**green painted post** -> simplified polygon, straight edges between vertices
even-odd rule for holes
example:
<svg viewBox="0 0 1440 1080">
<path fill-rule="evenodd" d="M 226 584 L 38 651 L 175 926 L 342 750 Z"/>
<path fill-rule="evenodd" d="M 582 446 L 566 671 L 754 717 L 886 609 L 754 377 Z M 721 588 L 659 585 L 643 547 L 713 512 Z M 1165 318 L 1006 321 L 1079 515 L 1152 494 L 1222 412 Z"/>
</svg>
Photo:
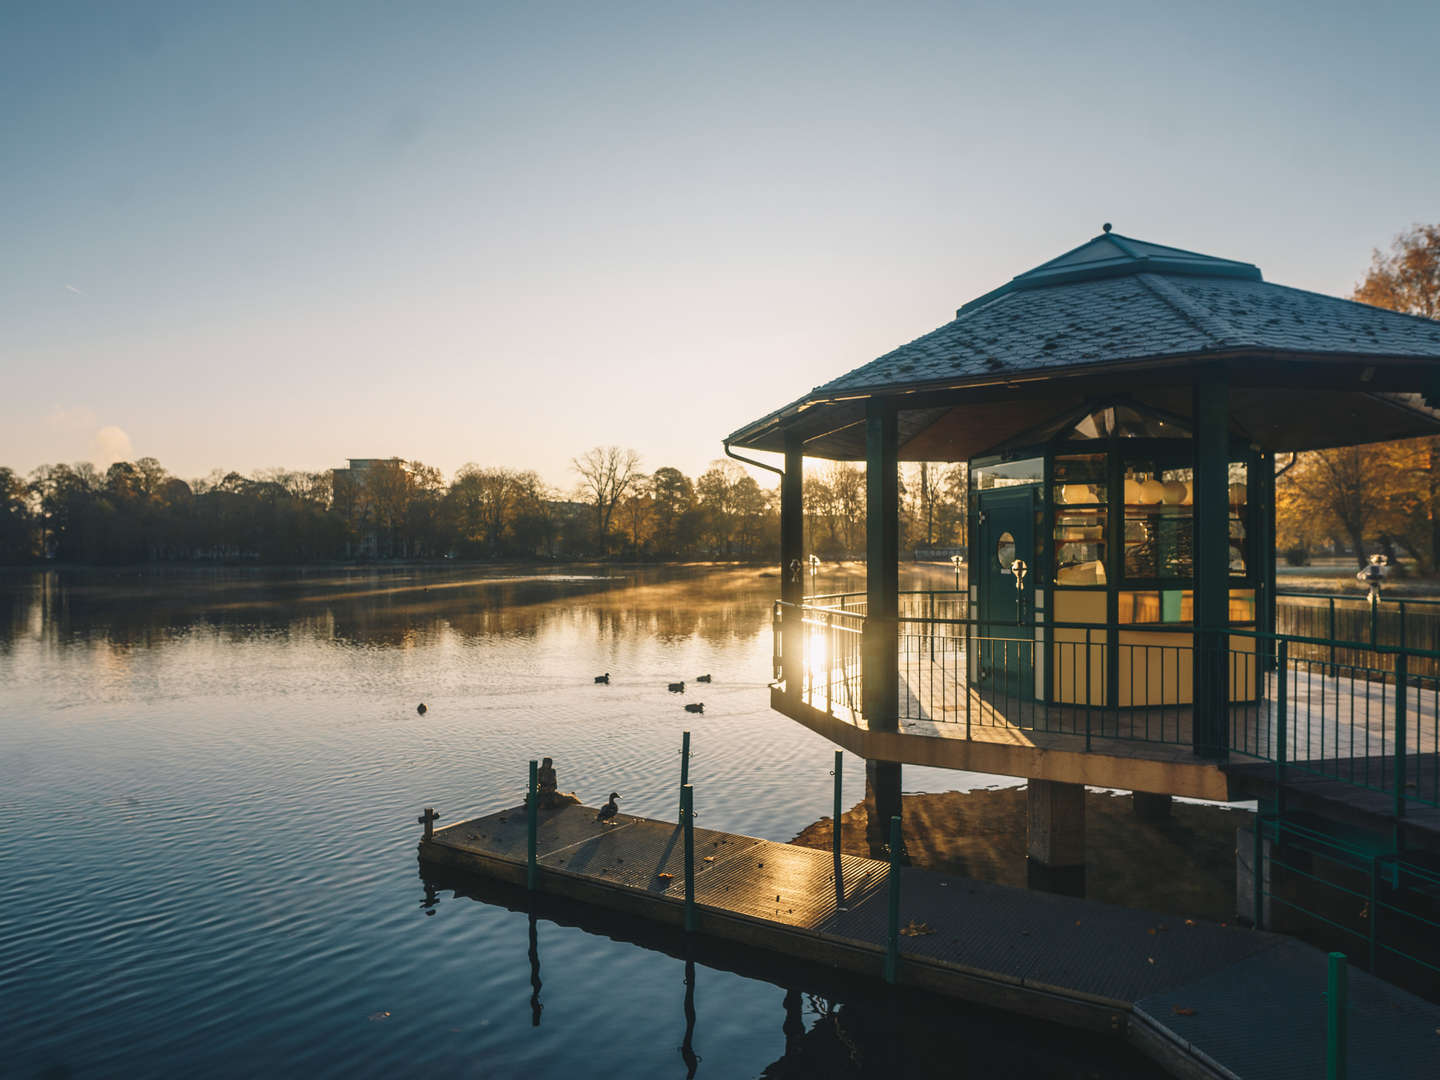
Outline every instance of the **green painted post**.
<svg viewBox="0 0 1440 1080">
<path fill-rule="evenodd" d="M 1407 655 L 1400 651 L 1395 658 L 1395 709 L 1394 732 L 1395 757 L 1394 766 L 1394 814 L 1397 819 L 1405 815 L 1405 792 L 1407 728 Z"/>
<path fill-rule="evenodd" d="M 834 753 L 833 818 L 833 852 L 837 865 L 840 859 L 842 850 L 842 781 L 843 751 L 837 749 Z"/>
<path fill-rule="evenodd" d="M 1376 974 L 1377 954 L 1377 946 L 1379 935 L 1378 926 L 1381 898 L 1380 856 L 1376 855 L 1371 857 L 1369 889 L 1370 894 L 1369 898 L 1367 928 L 1369 960 L 1368 968 L 1371 974 Z"/>
<path fill-rule="evenodd" d="M 681 814 L 683 825 L 684 849 L 684 880 L 685 890 L 684 913 L 684 929 L 688 932 L 695 931 L 696 925 L 694 898 L 694 886 L 693 785 L 686 784 L 682 787 L 681 802 Z"/>
<path fill-rule="evenodd" d="M 1327 1002 L 1327 1033 L 1326 1080 L 1345 1080 L 1347 1073 L 1347 1016 L 1348 1008 L 1347 959 L 1345 953 L 1331 952 L 1329 956 Z"/>
<path fill-rule="evenodd" d="M 527 800 L 527 889 L 534 891 L 536 887 L 538 873 L 537 864 L 538 802 L 538 762 L 532 758 L 529 764 L 529 792 Z"/>
<path fill-rule="evenodd" d="M 1276 651 L 1277 674 L 1278 678 L 1276 701 L 1277 722 L 1275 741 L 1277 792 L 1277 803 L 1282 801 L 1280 787 L 1285 782 L 1286 768 L 1288 728 L 1288 639 L 1282 639 L 1278 643 Z"/>
<path fill-rule="evenodd" d="M 1332 596 L 1328 601 L 1328 633 L 1330 660 L 1330 669 L 1329 673 L 1332 677 L 1336 675 L 1337 671 L 1335 663 L 1336 659 L 1336 629 L 1335 622 L 1336 618 L 1335 601 Z"/>
<path fill-rule="evenodd" d="M 690 747 L 691 733 L 688 729 L 682 732 L 681 764 L 680 783 L 681 789 L 680 810 L 684 812 L 684 791 L 689 782 L 688 777 L 688 771 L 690 756 Z"/>
<path fill-rule="evenodd" d="M 888 926 L 887 949 L 884 972 L 885 981 L 893 985 L 897 981 L 899 952 L 900 872 L 901 866 L 902 834 L 901 817 L 892 815 L 890 830 L 890 848 Z"/>
</svg>

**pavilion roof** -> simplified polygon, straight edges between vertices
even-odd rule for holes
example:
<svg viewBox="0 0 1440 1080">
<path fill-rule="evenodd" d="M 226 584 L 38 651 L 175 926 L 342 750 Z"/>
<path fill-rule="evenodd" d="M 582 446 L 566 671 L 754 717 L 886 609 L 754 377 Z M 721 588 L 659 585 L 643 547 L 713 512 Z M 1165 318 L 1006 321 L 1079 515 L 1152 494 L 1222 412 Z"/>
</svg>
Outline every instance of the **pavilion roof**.
<svg viewBox="0 0 1440 1080">
<path fill-rule="evenodd" d="M 1055 391 L 1066 376 L 1138 365 L 1184 367 L 1236 355 L 1259 354 L 1317 360 L 1440 362 L 1440 323 L 1321 294 L 1267 283 L 1256 266 L 1123 237 L 1108 231 L 962 306 L 952 321 L 821 386 L 792 404 L 734 433 L 728 442 L 763 449 L 779 449 L 776 439 L 790 416 L 833 402 L 864 397 L 946 388 L 993 385 L 1021 376 L 1032 395 L 1039 376 Z M 817 443 L 812 451 L 828 457 L 826 446 Z M 816 417 L 804 426 L 826 430 Z"/>
</svg>

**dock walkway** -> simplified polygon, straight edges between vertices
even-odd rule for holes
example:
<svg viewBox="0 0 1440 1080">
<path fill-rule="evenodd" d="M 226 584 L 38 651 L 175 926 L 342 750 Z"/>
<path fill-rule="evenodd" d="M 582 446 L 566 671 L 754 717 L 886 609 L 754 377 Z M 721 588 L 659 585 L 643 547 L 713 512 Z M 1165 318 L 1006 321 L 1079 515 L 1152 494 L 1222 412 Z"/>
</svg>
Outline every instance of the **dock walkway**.
<svg viewBox="0 0 1440 1080">
<path fill-rule="evenodd" d="M 1326 955 L 1280 935 L 1181 919 L 905 867 L 901 872 L 901 958 L 898 981 L 975 1002 L 1124 1037 L 1178 1076 L 1307 1079 L 1325 1075 Z M 886 952 L 889 862 L 845 855 L 833 853 L 696 827 L 694 831 L 697 932 L 856 972 L 879 975 Z M 594 808 L 571 806 L 539 813 L 537 890 L 680 926 L 684 907 L 684 833 L 675 823 L 620 814 L 610 826 L 597 823 Z M 1432 1080 L 1440 1069 L 1440 1008 L 1353 968 L 1349 971 L 1351 1075 Z M 523 886 L 527 867 L 527 815 L 523 805 L 450 825 L 420 843 L 421 860 Z"/>
</svg>

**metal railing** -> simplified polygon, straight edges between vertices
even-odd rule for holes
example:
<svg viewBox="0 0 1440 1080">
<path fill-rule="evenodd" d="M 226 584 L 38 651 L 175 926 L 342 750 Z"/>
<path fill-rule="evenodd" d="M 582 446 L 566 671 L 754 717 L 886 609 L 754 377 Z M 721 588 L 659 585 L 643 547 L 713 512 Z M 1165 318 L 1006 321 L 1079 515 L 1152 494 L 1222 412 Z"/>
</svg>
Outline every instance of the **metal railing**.
<svg viewBox="0 0 1440 1080">
<path fill-rule="evenodd" d="M 1195 702 L 1196 652 L 1193 628 L 1139 624 L 1055 623 L 1009 627 L 972 619 L 902 615 L 895 623 L 898 721 L 964 725 L 967 739 L 984 726 L 1081 737 L 1088 751 L 1096 739 L 1183 745 L 1273 764 L 1280 783 L 1291 769 L 1388 795 L 1398 816 L 1410 805 L 1440 806 L 1440 675 L 1440 652 L 1231 627 L 1206 634 L 1202 654 L 1222 699 Z M 782 679 L 786 613 L 798 615 L 800 694 L 806 705 L 852 721 L 864 719 L 862 645 L 867 621 L 849 597 L 821 597 L 822 605 L 775 605 L 776 677 Z M 928 610 L 929 596 L 923 592 L 909 594 L 908 610 Z"/>
<path fill-rule="evenodd" d="M 1361 642 L 1370 649 L 1385 647 L 1433 652 L 1440 651 L 1440 599 L 1378 596 L 1373 602 L 1364 595 L 1287 590 L 1277 592 L 1276 632 L 1318 640 L 1298 653 L 1309 659 L 1327 659 L 1331 664 L 1364 662 L 1352 651 L 1347 651 L 1340 642 Z M 1412 673 L 1440 676 L 1440 664 L 1422 663 Z"/>
<path fill-rule="evenodd" d="M 1435 997 L 1440 975 L 1440 873 L 1401 852 L 1374 850 L 1328 830 L 1313 828 L 1280 813 L 1257 815 L 1253 857 L 1254 911 L 1256 926 L 1291 933 L 1324 948 L 1344 948 L 1351 959 L 1374 974 Z"/>
</svg>

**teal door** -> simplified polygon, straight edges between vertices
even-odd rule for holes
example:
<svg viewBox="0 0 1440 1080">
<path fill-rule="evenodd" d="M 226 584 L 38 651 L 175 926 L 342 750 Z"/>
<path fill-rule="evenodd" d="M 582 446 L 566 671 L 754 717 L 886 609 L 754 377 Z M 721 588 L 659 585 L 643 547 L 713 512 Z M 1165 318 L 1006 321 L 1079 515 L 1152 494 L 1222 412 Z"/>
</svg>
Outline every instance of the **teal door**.
<svg viewBox="0 0 1440 1080">
<path fill-rule="evenodd" d="M 977 577 L 979 637 L 977 647 L 980 687 L 1005 696 L 1022 699 L 1034 697 L 1034 523 L 1035 489 L 1027 486 L 978 493 L 978 543 L 974 548 L 970 566 Z"/>
</svg>

